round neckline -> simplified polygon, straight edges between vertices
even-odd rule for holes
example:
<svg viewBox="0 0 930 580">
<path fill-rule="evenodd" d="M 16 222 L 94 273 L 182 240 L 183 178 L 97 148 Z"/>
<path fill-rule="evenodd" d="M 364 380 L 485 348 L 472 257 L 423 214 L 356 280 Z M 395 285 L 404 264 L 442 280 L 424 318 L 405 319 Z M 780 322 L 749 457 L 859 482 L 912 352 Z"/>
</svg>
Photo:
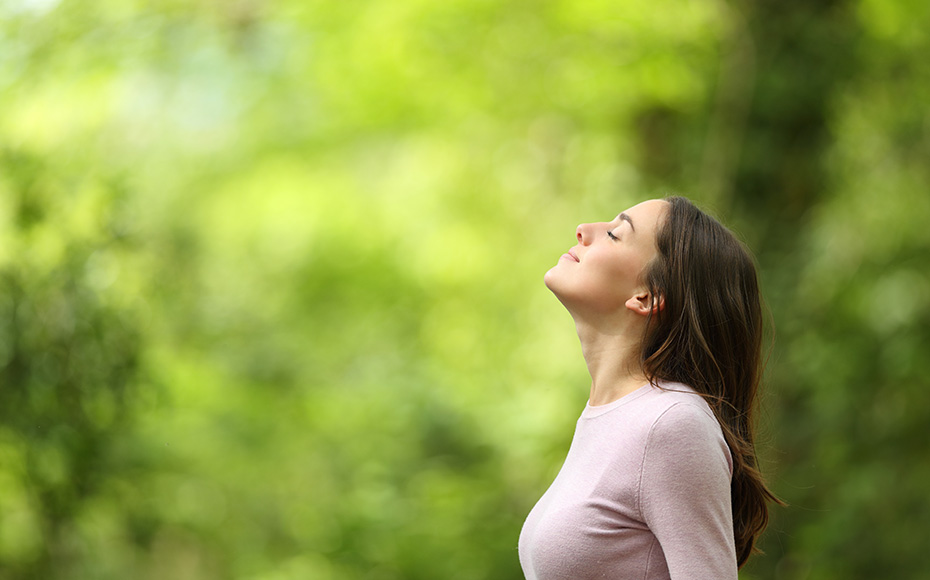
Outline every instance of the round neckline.
<svg viewBox="0 0 930 580">
<path fill-rule="evenodd" d="M 610 411 L 641 397 L 651 391 L 653 387 L 652 383 L 647 383 L 633 391 L 632 391 L 613 401 L 602 405 L 591 405 L 589 399 L 586 403 L 586 405 L 581 415 L 582 418 L 592 418 L 600 416 Z"/>
</svg>

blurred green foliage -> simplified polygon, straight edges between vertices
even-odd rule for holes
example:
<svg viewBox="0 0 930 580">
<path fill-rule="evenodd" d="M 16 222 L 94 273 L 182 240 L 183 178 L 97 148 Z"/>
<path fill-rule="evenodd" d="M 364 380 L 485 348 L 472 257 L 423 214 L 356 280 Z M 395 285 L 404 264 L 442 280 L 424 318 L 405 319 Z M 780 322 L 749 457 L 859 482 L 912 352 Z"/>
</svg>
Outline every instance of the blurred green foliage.
<svg viewBox="0 0 930 580">
<path fill-rule="evenodd" d="M 925 537 L 930 525 L 930 380 L 930 234 L 930 139 L 927 3 L 914 0 L 607 2 L 597 0 L 393 2 L 8 0 L 0 1 L 0 579 L 521 579 L 515 546 L 522 520 L 560 466 L 589 385 L 570 320 L 541 284 L 541 276 L 572 241 L 576 223 L 609 217 L 642 199 L 684 192 L 733 226 L 756 252 L 774 326 L 760 448 L 773 488 L 792 505 L 778 511 L 743 579 L 803 580 L 923 578 L 930 567 Z"/>
</svg>

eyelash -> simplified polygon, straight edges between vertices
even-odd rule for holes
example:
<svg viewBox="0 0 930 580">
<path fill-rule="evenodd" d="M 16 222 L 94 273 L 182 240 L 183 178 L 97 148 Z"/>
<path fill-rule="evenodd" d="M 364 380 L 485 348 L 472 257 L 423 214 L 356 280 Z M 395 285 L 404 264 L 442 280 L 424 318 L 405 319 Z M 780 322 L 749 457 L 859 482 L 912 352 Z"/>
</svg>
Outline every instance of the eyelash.
<svg viewBox="0 0 930 580">
<path fill-rule="evenodd" d="M 609 229 L 607 232 L 608 237 L 612 240 L 616 241 L 620 238 L 617 238 Z"/>
</svg>

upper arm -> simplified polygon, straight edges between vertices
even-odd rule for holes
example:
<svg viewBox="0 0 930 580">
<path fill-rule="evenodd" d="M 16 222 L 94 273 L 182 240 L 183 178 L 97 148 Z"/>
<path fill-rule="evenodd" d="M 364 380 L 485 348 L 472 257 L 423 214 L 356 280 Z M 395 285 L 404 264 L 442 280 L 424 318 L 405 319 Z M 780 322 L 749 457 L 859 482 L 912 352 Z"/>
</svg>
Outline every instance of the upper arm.
<svg viewBox="0 0 930 580">
<path fill-rule="evenodd" d="M 640 509 L 645 522 L 661 544 L 672 580 L 694 580 L 712 578 L 720 580 L 737 579 L 737 568 L 732 521 L 729 453 L 716 421 L 698 406 L 679 402 L 667 410 L 655 421 L 648 436 L 644 453 L 640 485 Z"/>
</svg>

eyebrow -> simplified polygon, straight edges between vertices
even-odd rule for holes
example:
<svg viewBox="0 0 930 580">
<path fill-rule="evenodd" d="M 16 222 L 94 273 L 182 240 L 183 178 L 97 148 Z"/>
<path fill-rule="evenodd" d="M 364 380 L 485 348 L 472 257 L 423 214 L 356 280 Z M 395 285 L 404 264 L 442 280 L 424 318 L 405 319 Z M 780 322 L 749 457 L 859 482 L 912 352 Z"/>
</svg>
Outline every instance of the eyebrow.
<svg viewBox="0 0 930 580">
<path fill-rule="evenodd" d="M 635 232 L 635 228 L 633 223 L 630 217 L 625 213 L 621 213 L 616 217 L 622 221 L 627 221 L 630 225 L 633 232 Z"/>
</svg>

